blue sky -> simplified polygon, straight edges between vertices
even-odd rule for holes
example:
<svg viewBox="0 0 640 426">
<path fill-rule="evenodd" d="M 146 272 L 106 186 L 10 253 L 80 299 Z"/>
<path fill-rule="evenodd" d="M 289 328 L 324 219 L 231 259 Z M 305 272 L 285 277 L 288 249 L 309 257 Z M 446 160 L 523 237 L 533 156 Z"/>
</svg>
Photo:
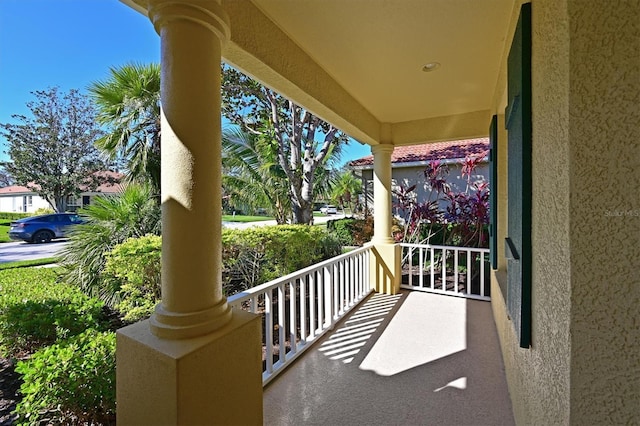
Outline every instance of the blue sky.
<svg viewBox="0 0 640 426">
<path fill-rule="evenodd" d="M 26 103 L 34 98 L 30 92 L 56 86 L 65 91 L 74 88 L 85 92 L 89 83 L 107 78 L 110 67 L 116 67 L 131 62 L 147 63 L 159 61 L 159 39 L 149 19 L 116 0 L 0 0 L 0 123 L 13 122 L 11 114 L 29 114 Z M 344 150 L 343 162 L 371 154 L 370 147 L 353 142 Z M 7 160 L 5 139 L 0 135 L 0 160 Z"/>
</svg>

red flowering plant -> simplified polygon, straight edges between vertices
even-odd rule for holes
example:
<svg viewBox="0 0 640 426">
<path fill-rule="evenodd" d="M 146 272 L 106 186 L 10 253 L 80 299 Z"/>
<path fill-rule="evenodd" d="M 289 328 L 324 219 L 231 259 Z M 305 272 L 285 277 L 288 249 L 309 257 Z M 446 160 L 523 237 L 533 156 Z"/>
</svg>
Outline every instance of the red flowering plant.
<svg viewBox="0 0 640 426">
<path fill-rule="evenodd" d="M 430 194 L 424 202 L 417 202 L 415 191 L 417 184 L 406 187 L 401 186 L 393 192 L 395 196 L 394 206 L 397 214 L 397 222 L 393 229 L 394 239 L 398 242 L 425 243 L 474 247 L 488 247 L 487 226 L 489 222 L 489 189 L 487 181 L 473 181 L 473 174 L 487 153 L 483 153 L 476 156 L 469 156 L 462 161 L 461 177 L 466 181 L 466 188 L 462 191 L 454 191 L 448 183 L 446 177 L 449 172 L 447 165 L 438 160 L 429 162 L 423 173 Z"/>
</svg>

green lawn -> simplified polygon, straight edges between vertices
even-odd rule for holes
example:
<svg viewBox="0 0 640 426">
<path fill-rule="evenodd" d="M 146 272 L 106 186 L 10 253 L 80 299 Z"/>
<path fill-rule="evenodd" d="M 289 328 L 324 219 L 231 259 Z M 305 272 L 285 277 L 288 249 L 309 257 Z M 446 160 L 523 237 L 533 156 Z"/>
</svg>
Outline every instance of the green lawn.
<svg viewBox="0 0 640 426">
<path fill-rule="evenodd" d="M 254 222 L 272 220 L 275 218 L 267 216 L 258 216 L 238 215 L 222 215 L 222 221 L 229 222 Z"/>
<path fill-rule="evenodd" d="M 52 264 L 58 262 L 60 258 L 54 257 L 46 258 L 29 260 L 12 262 L 0 263 L 0 270 L 20 268 L 30 267 L 37 266 Z"/>
<path fill-rule="evenodd" d="M 6 242 L 10 242 L 11 241 L 9 238 L 8 233 L 10 228 L 10 224 L 11 220 L 0 220 L 0 243 Z"/>
</svg>

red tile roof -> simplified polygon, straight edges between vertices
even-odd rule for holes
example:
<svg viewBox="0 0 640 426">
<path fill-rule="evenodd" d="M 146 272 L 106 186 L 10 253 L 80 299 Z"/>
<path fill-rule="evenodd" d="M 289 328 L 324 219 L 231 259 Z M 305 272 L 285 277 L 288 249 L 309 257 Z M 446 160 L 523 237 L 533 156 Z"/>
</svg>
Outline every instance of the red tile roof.
<svg viewBox="0 0 640 426">
<path fill-rule="evenodd" d="M 423 162 L 446 159 L 462 159 L 468 156 L 475 155 L 481 155 L 489 150 L 489 138 L 477 138 L 473 139 L 441 142 L 420 145 L 404 146 L 395 147 L 392 156 L 391 160 L 393 164 Z M 373 155 L 350 161 L 348 166 L 368 166 L 373 165 L 374 161 Z"/>
<path fill-rule="evenodd" d="M 13 186 L 9 186 L 1 188 L 0 189 L 0 195 L 12 194 L 25 193 L 29 193 L 33 192 L 33 190 L 24 186 L 12 185 Z"/>
<path fill-rule="evenodd" d="M 98 186 L 95 190 L 89 192 L 114 193 L 121 192 L 123 186 L 119 183 L 124 175 L 117 172 L 106 171 L 102 172 L 96 172 L 101 176 L 108 178 L 108 181 Z M 0 188 L 0 195 L 20 194 L 37 192 L 36 191 L 37 185 L 34 185 L 36 188 L 32 189 L 24 186 L 14 185 Z M 81 188 L 84 192 L 87 188 Z"/>
</svg>

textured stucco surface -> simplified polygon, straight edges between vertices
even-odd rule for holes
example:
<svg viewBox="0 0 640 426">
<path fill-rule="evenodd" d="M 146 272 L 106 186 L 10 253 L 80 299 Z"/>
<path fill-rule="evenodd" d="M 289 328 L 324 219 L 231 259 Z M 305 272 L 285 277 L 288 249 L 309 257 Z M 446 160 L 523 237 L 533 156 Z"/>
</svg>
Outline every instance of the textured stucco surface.
<svg viewBox="0 0 640 426">
<path fill-rule="evenodd" d="M 569 38 L 565 1 L 534 1 L 532 9 L 533 31 L 532 37 L 533 131 L 533 180 L 532 243 L 533 247 L 532 316 L 532 348 L 520 349 L 513 326 L 508 320 L 503 300 L 495 285 L 492 291 L 495 316 L 502 344 L 505 364 L 516 422 L 520 424 L 565 424 L 569 422 L 570 341 L 569 337 L 570 299 L 569 180 L 568 111 L 568 48 Z M 504 271 L 495 275 L 506 280 Z M 506 215 L 506 210 L 501 205 L 500 212 Z"/>
<path fill-rule="evenodd" d="M 497 281 L 506 278 L 502 270 L 494 274 L 493 308 L 500 337 L 516 422 L 520 424 L 566 424 L 587 425 L 640 423 L 640 325 L 638 320 L 640 251 L 640 1 L 603 2 L 582 0 L 533 0 L 533 18 L 533 217 L 532 348 L 519 350 L 513 329 L 507 318 L 503 299 L 497 291 Z"/>
<path fill-rule="evenodd" d="M 640 308 L 640 3 L 636 0 L 608 2 L 571 0 L 569 6 L 571 36 L 570 73 L 570 110 L 571 236 L 571 424 L 640 424 L 640 325 L 638 313 Z"/>
</svg>

